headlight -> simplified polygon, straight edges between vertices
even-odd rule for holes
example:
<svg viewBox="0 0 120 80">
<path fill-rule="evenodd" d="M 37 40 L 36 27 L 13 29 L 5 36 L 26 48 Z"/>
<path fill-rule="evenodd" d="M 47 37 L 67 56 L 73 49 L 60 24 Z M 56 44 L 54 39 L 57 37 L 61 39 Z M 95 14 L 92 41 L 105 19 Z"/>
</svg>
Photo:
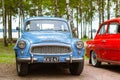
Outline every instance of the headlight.
<svg viewBox="0 0 120 80">
<path fill-rule="evenodd" d="M 76 43 L 76 47 L 79 49 L 83 48 L 84 47 L 84 43 L 81 41 L 77 41 Z"/>
<path fill-rule="evenodd" d="M 26 42 L 22 40 L 21 40 L 19 41 L 18 42 L 18 47 L 22 49 L 26 47 Z"/>
</svg>

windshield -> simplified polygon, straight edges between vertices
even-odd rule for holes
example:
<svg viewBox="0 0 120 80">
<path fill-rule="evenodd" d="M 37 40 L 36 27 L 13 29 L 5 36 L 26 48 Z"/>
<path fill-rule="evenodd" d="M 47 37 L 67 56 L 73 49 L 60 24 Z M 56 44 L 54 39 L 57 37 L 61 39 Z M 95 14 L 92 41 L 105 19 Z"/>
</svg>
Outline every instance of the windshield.
<svg viewBox="0 0 120 80">
<path fill-rule="evenodd" d="M 69 31 L 69 29 L 67 23 L 63 21 L 57 20 L 36 20 L 32 21 L 28 21 L 26 24 L 25 31 L 47 31 L 45 30 L 50 31 Z"/>
</svg>

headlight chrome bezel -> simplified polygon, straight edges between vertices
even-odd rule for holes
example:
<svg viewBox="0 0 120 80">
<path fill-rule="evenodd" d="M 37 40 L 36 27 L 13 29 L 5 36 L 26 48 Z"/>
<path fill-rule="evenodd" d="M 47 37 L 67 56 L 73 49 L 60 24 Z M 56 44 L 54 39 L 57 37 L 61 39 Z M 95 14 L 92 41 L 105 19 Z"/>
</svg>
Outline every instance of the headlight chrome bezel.
<svg viewBox="0 0 120 80">
<path fill-rule="evenodd" d="M 84 46 L 84 42 L 82 41 L 76 41 L 76 46 L 78 49 L 82 49 Z"/>
<path fill-rule="evenodd" d="M 17 45 L 20 49 L 24 49 L 26 46 L 26 42 L 24 40 L 20 40 L 20 42 L 19 40 Z"/>
</svg>

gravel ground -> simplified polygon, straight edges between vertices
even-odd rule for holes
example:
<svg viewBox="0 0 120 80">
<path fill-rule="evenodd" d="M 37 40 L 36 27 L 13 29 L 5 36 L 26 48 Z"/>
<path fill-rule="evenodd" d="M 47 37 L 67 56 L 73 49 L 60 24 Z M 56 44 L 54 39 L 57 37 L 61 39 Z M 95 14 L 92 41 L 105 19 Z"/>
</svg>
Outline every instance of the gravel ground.
<svg viewBox="0 0 120 80">
<path fill-rule="evenodd" d="M 0 64 L 0 80 L 120 80 L 120 65 L 111 65 L 103 64 L 101 67 L 97 68 L 94 67 L 88 64 L 88 61 L 85 61 L 85 64 L 84 69 L 81 75 L 79 76 L 75 76 L 71 75 L 68 69 L 65 69 L 53 66 L 39 66 L 41 65 L 34 66 L 29 69 L 31 69 L 28 75 L 24 77 L 21 77 L 17 76 L 15 64 Z"/>
</svg>

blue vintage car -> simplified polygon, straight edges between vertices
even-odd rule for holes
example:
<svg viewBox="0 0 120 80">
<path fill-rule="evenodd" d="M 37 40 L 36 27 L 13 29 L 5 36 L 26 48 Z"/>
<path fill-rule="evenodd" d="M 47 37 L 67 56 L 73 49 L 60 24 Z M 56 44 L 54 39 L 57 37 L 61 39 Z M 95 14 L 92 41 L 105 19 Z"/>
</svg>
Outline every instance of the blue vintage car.
<svg viewBox="0 0 120 80">
<path fill-rule="evenodd" d="M 42 63 L 53 64 L 51 63 L 58 64 L 68 64 L 68 67 L 72 75 L 80 75 L 83 70 L 84 64 L 84 45 L 83 41 L 80 40 L 72 37 L 72 32 L 68 22 L 64 19 L 63 18 L 47 17 L 31 17 L 33 18 L 26 19 L 24 23 L 24 27 L 21 29 L 19 29 L 22 33 L 21 37 L 18 39 L 16 44 L 14 48 L 16 57 L 16 66 L 17 72 L 19 76 L 24 76 L 28 74 L 28 70 L 29 64 L 38 63 Z"/>
</svg>

